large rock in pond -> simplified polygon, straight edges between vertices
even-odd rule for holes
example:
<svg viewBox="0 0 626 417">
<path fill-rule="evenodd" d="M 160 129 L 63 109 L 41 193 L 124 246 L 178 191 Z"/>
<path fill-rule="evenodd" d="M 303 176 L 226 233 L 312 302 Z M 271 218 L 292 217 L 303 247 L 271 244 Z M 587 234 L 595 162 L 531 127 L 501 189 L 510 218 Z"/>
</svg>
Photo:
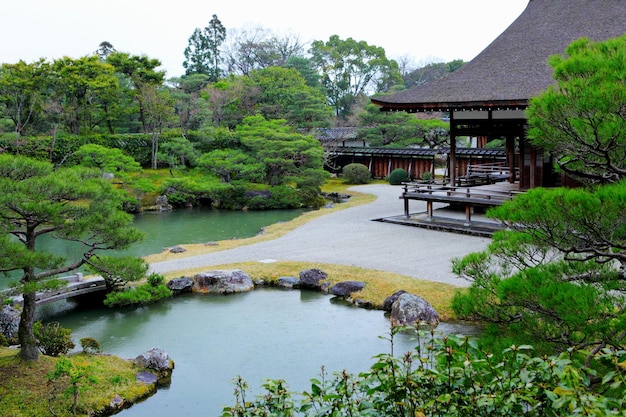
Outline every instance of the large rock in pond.
<svg viewBox="0 0 626 417">
<path fill-rule="evenodd" d="M 205 293 L 226 294 L 236 293 L 249 291 L 254 288 L 254 283 L 250 277 L 244 272 L 240 270 L 213 270 L 197 274 L 193 278 L 193 292 Z"/>
<path fill-rule="evenodd" d="M 138 367 L 149 370 L 155 373 L 159 385 L 164 385 L 169 384 L 174 367 L 174 362 L 164 350 L 158 347 L 154 347 L 135 358 L 135 363 Z"/>
<path fill-rule="evenodd" d="M 194 282 L 191 278 L 187 277 L 182 277 L 180 278 L 176 278 L 171 280 L 167 282 L 166 286 L 175 294 L 183 293 L 187 292 L 191 292 L 194 284 Z"/>
<path fill-rule="evenodd" d="M 416 295 L 408 293 L 403 293 L 398 296 L 392 307 L 390 320 L 392 327 L 405 326 L 416 326 L 423 325 L 436 326 L 439 322 L 439 317 L 436 311 L 427 301 Z"/>
<path fill-rule="evenodd" d="M 299 278 L 299 282 L 298 286 L 302 289 L 320 290 L 324 289 L 324 282 L 327 278 L 327 274 L 324 272 L 316 268 L 300 271 Z"/>
<path fill-rule="evenodd" d="M 360 291 L 365 287 L 365 283 L 358 281 L 344 281 L 336 284 L 331 287 L 329 291 L 333 295 L 345 297 L 349 297 L 352 293 Z"/>
<path fill-rule="evenodd" d="M 407 293 L 405 290 L 398 290 L 393 294 L 385 299 L 382 309 L 387 312 L 391 312 L 393 304 L 398 298 L 401 295 Z"/>
</svg>

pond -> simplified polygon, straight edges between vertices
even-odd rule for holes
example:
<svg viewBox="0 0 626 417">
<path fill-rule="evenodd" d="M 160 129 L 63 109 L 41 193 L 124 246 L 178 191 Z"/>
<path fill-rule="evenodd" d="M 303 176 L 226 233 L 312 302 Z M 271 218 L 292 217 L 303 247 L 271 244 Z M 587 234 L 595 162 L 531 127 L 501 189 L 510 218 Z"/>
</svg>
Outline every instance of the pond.
<svg viewBox="0 0 626 417">
<path fill-rule="evenodd" d="M 125 255 L 142 256 L 162 252 L 164 248 L 181 244 L 204 243 L 235 238 L 245 238 L 255 236 L 265 227 L 276 223 L 289 221 L 302 214 L 302 210 L 233 211 L 202 208 L 191 208 L 157 213 L 151 212 L 135 215 L 134 226 L 145 233 L 145 239 L 133 245 L 128 249 L 120 253 Z M 77 246 L 70 243 L 46 237 L 37 243 L 44 249 L 49 249 L 58 254 L 79 254 Z M 0 277 L 0 289 L 8 288 L 12 279 Z"/>
<path fill-rule="evenodd" d="M 81 337 L 92 337 L 98 340 L 105 352 L 131 359 L 153 347 L 161 347 L 176 361 L 171 386 L 160 390 L 153 397 L 117 414 L 124 417 L 155 417 L 180 415 L 218 417 L 223 406 L 234 404 L 232 380 L 240 375 L 249 383 L 253 395 L 260 394 L 260 387 L 265 378 L 286 380 L 291 390 L 298 392 L 310 389 L 309 379 L 319 377 L 322 365 L 329 373 L 345 370 L 354 373 L 366 370 L 374 363 L 373 356 L 390 352 L 390 342 L 381 338 L 390 335 L 389 321 L 383 312 L 353 307 L 328 295 L 316 292 L 262 288 L 246 293 L 226 296 L 187 294 L 148 307 L 114 310 L 105 308 L 74 311 L 50 318 L 73 330 L 73 339 L 76 343 Z M 418 344 L 413 333 L 401 333 L 395 337 L 394 352 L 399 355 L 411 350 Z M 443 323 L 436 329 L 443 334 L 470 334 L 476 330 L 468 326 Z"/>
</svg>

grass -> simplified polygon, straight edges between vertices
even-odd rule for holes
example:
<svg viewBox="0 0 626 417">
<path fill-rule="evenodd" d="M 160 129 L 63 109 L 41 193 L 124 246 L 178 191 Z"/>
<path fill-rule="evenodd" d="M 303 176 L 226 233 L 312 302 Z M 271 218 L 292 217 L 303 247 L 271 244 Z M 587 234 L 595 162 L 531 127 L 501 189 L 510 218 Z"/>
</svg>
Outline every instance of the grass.
<svg viewBox="0 0 626 417">
<path fill-rule="evenodd" d="M 53 393 L 53 388 L 48 382 L 46 375 L 55 369 L 58 358 L 41 355 L 36 362 L 25 362 L 20 359 L 16 350 L 0 347 L 0 417 L 18 417 L 51 416 L 50 407 L 60 416 L 71 416 L 72 398 L 63 392 L 68 386 L 66 381 L 58 381 L 61 386 L 53 400 L 49 404 L 49 399 Z M 106 408 L 117 394 L 127 402 L 135 402 L 150 395 L 154 390 L 153 386 L 144 384 L 136 381 L 136 372 L 140 370 L 131 361 L 108 355 L 99 355 L 77 354 L 68 357 L 74 366 L 87 367 L 94 382 L 90 384 L 80 384 L 81 390 L 78 397 L 78 416 L 95 415 Z"/>
</svg>

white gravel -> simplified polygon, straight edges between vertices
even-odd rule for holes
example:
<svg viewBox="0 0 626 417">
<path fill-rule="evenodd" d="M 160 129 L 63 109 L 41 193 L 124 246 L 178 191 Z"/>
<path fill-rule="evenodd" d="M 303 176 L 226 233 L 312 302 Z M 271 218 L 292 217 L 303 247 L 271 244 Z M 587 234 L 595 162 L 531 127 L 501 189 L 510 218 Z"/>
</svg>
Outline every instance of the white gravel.
<svg viewBox="0 0 626 417">
<path fill-rule="evenodd" d="M 451 272 L 451 259 L 485 249 L 491 239 L 459 234 L 436 231 L 415 227 L 372 221 L 378 218 L 402 215 L 403 203 L 399 197 L 402 190 L 397 186 L 378 184 L 352 187 L 354 191 L 375 194 L 378 198 L 372 203 L 330 213 L 314 220 L 277 239 L 208 254 L 151 264 L 151 270 L 160 273 L 191 268 L 249 261 L 301 261 L 347 265 L 392 272 L 420 279 L 467 287 L 468 283 Z M 425 203 L 411 201 L 411 212 L 425 210 Z"/>
</svg>

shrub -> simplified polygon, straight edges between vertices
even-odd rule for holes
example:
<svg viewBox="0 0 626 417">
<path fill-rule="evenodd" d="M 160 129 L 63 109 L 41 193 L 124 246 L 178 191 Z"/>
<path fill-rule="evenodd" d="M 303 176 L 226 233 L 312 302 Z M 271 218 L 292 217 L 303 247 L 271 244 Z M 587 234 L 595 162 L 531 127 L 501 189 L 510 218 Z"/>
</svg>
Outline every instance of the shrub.
<svg viewBox="0 0 626 417">
<path fill-rule="evenodd" d="M 365 184 L 371 181 L 371 174 L 369 170 L 365 165 L 357 163 L 352 163 L 347 165 L 343 169 L 343 175 L 346 182 L 350 184 Z"/>
<path fill-rule="evenodd" d="M 431 172 L 425 171 L 427 172 L 423 172 L 421 178 L 424 181 L 429 181 L 433 180 L 433 176 Z"/>
<path fill-rule="evenodd" d="M 152 286 L 153 287 L 157 287 L 165 282 L 165 278 L 162 274 L 154 273 L 150 273 L 152 274 L 148 275 L 147 280 L 148 285 Z"/>
<path fill-rule="evenodd" d="M 124 290 L 108 293 L 104 301 L 104 304 L 110 307 L 117 307 L 133 305 L 146 305 L 171 296 L 172 295 L 171 291 L 163 284 L 156 286 L 146 284 Z"/>
<path fill-rule="evenodd" d="M 96 339 L 90 337 L 80 338 L 80 344 L 83 350 L 83 352 L 88 353 L 98 353 L 101 351 L 101 347 L 99 343 Z"/>
<path fill-rule="evenodd" d="M 58 356 L 62 354 L 65 354 L 75 347 L 75 345 L 71 339 L 71 329 L 64 328 L 57 322 L 46 323 L 45 325 L 39 321 L 34 323 L 33 330 L 34 335 L 38 340 L 38 347 L 42 354 L 49 356 Z"/>
<path fill-rule="evenodd" d="M 389 176 L 389 181 L 391 185 L 399 185 L 403 182 L 405 182 L 409 180 L 407 171 L 406 170 L 401 168 L 397 168 L 392 171 Z"/>
</svg>

